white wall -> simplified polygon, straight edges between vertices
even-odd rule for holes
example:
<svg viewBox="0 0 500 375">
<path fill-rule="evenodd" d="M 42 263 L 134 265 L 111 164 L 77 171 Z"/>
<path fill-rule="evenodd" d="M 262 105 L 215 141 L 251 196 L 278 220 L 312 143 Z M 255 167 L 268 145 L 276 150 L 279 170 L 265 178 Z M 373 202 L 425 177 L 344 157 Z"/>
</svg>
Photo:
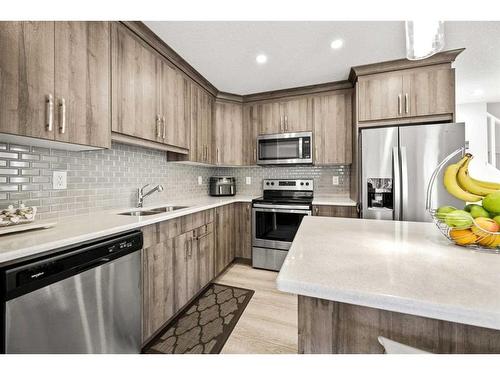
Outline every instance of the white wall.
<svg viewBox="0 0 500 375">
<path fill-rule="evenodd" d="M 480 179 L 500 182 L 500 171 L 488 164 L 488 134 L 487 121 L 488 103 L 477 103 L 457 104 L 456 111 L 457 122 L 465 122 L 465 135 L 466 139 L 469 143 L 469 151 L 475 156 L 470 165 L 470 171 L 472 176 Z M 491 105 L 496 103 L 491 103 L 489 108 L 493 110 L 497 109 L 496 105 Z M 500 111 L 500 106 L 497 107 Z"/>
</svg>

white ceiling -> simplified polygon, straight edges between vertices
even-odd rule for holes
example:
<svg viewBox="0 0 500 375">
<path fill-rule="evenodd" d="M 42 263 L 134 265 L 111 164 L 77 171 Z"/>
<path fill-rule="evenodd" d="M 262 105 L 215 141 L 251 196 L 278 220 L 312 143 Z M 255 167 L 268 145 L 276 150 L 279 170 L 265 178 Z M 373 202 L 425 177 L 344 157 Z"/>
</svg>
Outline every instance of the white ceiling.
<svg viewBox="0 0 500 375">
<path fill-rule="evenodd" d="M 274 22 L 182 21 L 155 21 L 146 23 L 150 28 L 206 78 L 220 90 L 237 94 L 247 94 L 347 79 L 350 67 L 360 65 L 405 57 L 405 44 L 404 23 L 395 21 L 333 21 L 329 22 L 307 21 Z M 446 49 L 466 47 L 455 63 L 457 80 L 457 103 L 500 101 L 500 22 L 463 22 L 445 22 Z M 338 50 L 331 50 L 330 42 L 337 38 L 344 39 L 344 47 Z M 254 59 L 259 52 L 268 55 L 268 63 L 259 66 Z M 473 95 L 476 90 L 483 90 L 483 95 Z"/>
</svg>

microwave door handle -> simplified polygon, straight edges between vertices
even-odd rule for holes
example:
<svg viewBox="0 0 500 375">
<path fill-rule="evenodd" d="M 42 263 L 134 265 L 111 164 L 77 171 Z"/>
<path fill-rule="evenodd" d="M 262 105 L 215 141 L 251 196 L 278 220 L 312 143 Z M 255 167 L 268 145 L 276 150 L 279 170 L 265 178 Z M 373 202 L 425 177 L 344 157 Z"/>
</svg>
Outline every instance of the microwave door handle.
<svg viewBox="0 0 500 375">
<path fill-rule="evenodd" d="M 303 159 L 303 139 L 301 136 L 299 139 L 299 159 Z"/>
</svg>

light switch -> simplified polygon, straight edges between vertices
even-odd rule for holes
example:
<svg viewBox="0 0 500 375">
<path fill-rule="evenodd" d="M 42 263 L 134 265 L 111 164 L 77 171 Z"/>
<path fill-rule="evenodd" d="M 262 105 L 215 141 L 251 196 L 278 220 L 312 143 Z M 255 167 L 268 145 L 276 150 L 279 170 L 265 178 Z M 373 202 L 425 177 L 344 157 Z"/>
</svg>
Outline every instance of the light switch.
<svg viewBox="0 0 500 375">
<path fill-rule="evenodd" d="M 336 185 L 335 186 L 339 185 L 339 176 L 332 176 L 332 185 Z"/>
<path fill-rule="evenodd" d="M 247 185 L 251 185 L 251 177 L 246 177 L 246 183 Z"/>
<path fill-rule="evenodd" d="M 203 181 L 202 176 L 198 176 L 198 185 L 202 185 Z"/>
<path fill-rule="evenodd" d="M 67 172 L 65 171 L 53 171 L 53 189 L 59 190 L 62 189 L 66 189 L 67 187 Z"/>
</svg>

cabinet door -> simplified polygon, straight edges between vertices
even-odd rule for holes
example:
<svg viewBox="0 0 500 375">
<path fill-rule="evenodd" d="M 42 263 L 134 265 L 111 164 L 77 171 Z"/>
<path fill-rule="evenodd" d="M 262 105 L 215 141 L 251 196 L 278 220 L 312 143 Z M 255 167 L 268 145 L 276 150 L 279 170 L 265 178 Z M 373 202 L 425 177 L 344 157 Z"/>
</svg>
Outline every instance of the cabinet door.
<svg viewBox="0 0 500 375">
<path fill-rule="evenodd" d="M 206 229 L 204 233 L 199 235 L 196 242 L 198 251 L 198 261 L 199 267 L 198 276 L 198 291 L 207 285 L 210 281 L 214 279 L 215 275 L 215 241 L 213 227 L 213 223 L 209 223 L 206 225 Z"/>
<path fill-rule="evenodd" d="M 195 231 L 191 231 L 187 243 L 187 259 L 185 267 L 186 267 L 186 278 L 187 300 L 189 300 L 199 291 L 200 287 L 200 251 L 197 240 L 195 236 Z"/>
<path fill-rule="evenodd" d="M 358 121 L 370 121 L 397 118 L 402 116 L 403 99 L 402 94 L 403 78 L 401 73 L 385 73 L 360 77 L 358 80 Z"/>
<path fill-rule="evenodd" d="M 160 76 L 158 70 L 158 55 L 143 42 L 135 36 L 123 26 L 113 22 L 112 29 L 112 131 L 135 137 L 155 141 L 161 141 L 157 135 L 159 111 L 158 109 L 159 97 L 157 80 Z"/>
<path fill-rule="evenodd" d="M 342 164 L 348 164 L 352 163 L 352 92 L 347 92 L 340 94 L 334 94 L 318 96 L 313 99 L 314 114 L 313 118 L 314 130 L 315 165 Z"/>
<path fill-rule="evenodd" d="M 111 144 L 111 113 L 110 92 L 111 86 L 110 61 L 110 24 L 106 22 L 55 22 L 55 77 L 56 119 L 56 140 L 65 142 L 109 148 Z M 62 102 L 63 98 L 65 103 L 65 115 L 63 116 L 63 109 Z"/>
<path fill-rule="evenodd" d="M 454 69 L 446 68 L 441 69 L 431 68 L 418 70 L 404 75 L 403 80 L 404 87 L 403 92 L 405 96 L 404 107 L 403 112 L 405 116 L 422 116 L 448 114 L 453 114 L 455 110 L 454 108 L 455 98 L 455 84 Z"/>
<path fill-rule="evenodd" d="M 356 206 L 344 206 L 322 205 L 315 205 L 313 208 L 313 212 L 314 216 L 340 217 L 351 218 L 357 218 L 359 217 Z"/>
<path fill-rule="evenodd" d="M 283 119 L 280 109 L 280 102 L 268 102 L 264 103 L 253 104 L 254 109 L 254 113 L 256 124 L 258 134 L 276 134 L 282 132 L 283 126 L 284 128 Z"/>
<path fill-rule="evenodd" d="M 153 334 L 176 312 L 174 304 L 174 289 L 173 256 L 172 241 L 170 240 L 143 249 L 142 257 L 143 299 L 143 340 L 147 339 Z"/>
<path fill-rule="evenodd" d="M 46 101 L 49 95 L 54 96 L 54 22 L 0 22 L 0 121 L 0 132 L 22 135 L 39 138 L 54 139 L 54 124 L 51 131 L 47 127 L 48 108 Z"/>
<path fill-rule="evenodd" d="M 235 257 L 249 259 L 251 259 L 252 250 L 251 245 L 251 203 L 240 202 L 240 203 L 235 204 L 235 214 L 234 212 L 237 227 L 235 231 Z"/>
<path fill-rule="evenodd" d="M 164 60 L 159 60 L 161 74 L 160 87 L 160 113 L 162 117 L 162 141 L 167 144 L 183 148 L 189 148 L 190 120 L 190 85 L 187 78 Z"/>
<path fill-rule="evenodd" d="M 242 148 L 242 105 L 237 103 L 223 102 L 216 102 L 215 107 L 215 137 L 214 142 L 216 146 L 216 163 L 222 165 L 243 165 L 242 159 L 243 157 Z"/>
<path fill-rule="evenodd" d="M 175 290 L 174 294 L 175 306 L 175 311 L 179 311 L 188 301 L 190 298 L 190 291 L 188 285 L 188 269 L 189 247 L 192 241 L 192 233 L 191 231 L 177 236 L 172 239 L 174 252 L 174 284 Z"/>
<path fill-rule="evenodd" d="M 190 146 L 190 160 L 203 163 L 213 163 L 212 148 L 212 120 L 213 100 L 210 94 L 193 82 L 191 85 L 191 123 Z"/>
<path fill-rule="evenodd" d="M 243 154 L 243 161 L 242 159 L 244 165 L 255 165 L 257 161 L 256 159 L 257 155 L 257 148 L 256 142 L 258 131 L 258 124 L 257 117 L 259 106 L 255 105 L 243 105 L 243 126 L 242 135 L 243 142 L 242 146 Z"/>
<path fill-rule="evenodd" d="M 216 245 L 215 268 L 216 275 L 218 275 L 234 260 L 235 254 L 235 235 L 234 231 L 235 227 L 234 218 L 235 220 L 234 211 L 234 203 L 216 208 Z"/>
<path fill-rule="evenodd" d="M 280 105 L 280 115 L 283 119 L 283 123 L 282 132 L 291 132 L 312 131 L 312 98 L 308 97 L 302 98 L 284 101 Z"/>
</svg>

